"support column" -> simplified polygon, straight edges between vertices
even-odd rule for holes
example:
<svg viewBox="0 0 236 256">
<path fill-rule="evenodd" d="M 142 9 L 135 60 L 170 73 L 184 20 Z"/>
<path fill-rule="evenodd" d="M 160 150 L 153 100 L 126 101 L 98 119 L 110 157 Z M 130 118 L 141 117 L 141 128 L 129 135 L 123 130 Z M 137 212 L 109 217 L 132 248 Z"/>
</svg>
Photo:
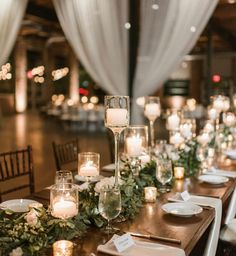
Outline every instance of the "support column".
<svg viewBox="0 0 236 256">
<path fill-rule="evenodd" d="M 69 93 L 69 97 L 76 103 L 79 102 L 79 69 L 77 60 L 75 55 L 72 49 L 70 49 L 69 63 L 70 75 Z"/>
<path fill-rule="evenodd" d="M 26 74 L 27 66 L 27 52 L 26 45 L 22 38 L 19 38 L 19 39 L 16 44 L 15 51 L 15 79 L 16 77 L 15 84 L 15 106 L 16 112 L 20 113 L 25 111 L 27 108 L 27 78 Z"/>
</svg>

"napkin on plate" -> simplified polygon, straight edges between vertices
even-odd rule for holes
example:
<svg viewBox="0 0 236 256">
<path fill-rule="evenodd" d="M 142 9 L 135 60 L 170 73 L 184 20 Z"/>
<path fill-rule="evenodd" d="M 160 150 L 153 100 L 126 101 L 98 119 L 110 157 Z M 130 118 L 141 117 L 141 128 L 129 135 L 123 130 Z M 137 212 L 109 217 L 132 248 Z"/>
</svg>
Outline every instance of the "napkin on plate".
<svg viewBox="0 0 236 256">
<path fill-rule="evenodd" d="M 135 240 L 135 244 L 121 253 L 118 252 L 113 243 L 113 240 L 119 237 L 118 235 L 114 235 L 106 244 L 98 246 L 97 250 L 104 253 L 117 256 L 142 256 L 146 255 L 151 256 L 185 256 L 185 252 L 181 249 L 174 247 L 163 245 L 158 243 L 154 243 L 146 242 Z"/>
<path fill-rule="evenodd" d="M 204 174 L 208 174 L 213 175 L 223 176 L 232 178 L 236 178 L 236 172 L 234 171 L 228 171 L 216 168 L 212 167 L 214 168 L 209 169 L 204 171 Z"/>
<path fill-rule="evenodd" d="M 211 225 L 211 229 L 208 238 L 205 250 L 203 256 L 210 256 L 215 255 L 217 248 L 218 240 L 220 231 L 222 212 L 222 203 L 220 199 L 210 197 L 200 196 L 190 195 L 189 201 L 188 199 L 187 202 L 191 202 L 198 205 L 203 206 L 209 206 L 214 208 L 215 210 L 215 218 L 213 224 Z M 180 193 L 176 193 L 173 197 L 168 198 L 169 201 L 179 202 L 183 202 L 182 197 L 181 199 Z"/>
</svg>

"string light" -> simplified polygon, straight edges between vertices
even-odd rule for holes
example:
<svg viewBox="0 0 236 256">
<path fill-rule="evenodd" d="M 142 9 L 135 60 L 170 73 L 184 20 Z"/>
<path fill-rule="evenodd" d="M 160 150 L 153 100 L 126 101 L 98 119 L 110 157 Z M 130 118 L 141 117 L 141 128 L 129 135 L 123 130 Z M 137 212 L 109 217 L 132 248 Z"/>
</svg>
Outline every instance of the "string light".
<svg viewBox="0 0 236 256">
<path fill-rule="evenodd" d="M 191 26 L 190 29 L 190 31 L 194 33 L 195 31 L 196 33 L 196 27 L 195 26 Z"/>
<path fill-rule="evenodd" d="M 28 71 L 27 74 L 28 79 L 33 79 L 34 82 L 37 83 L 41 84 L 44 83 L 45 80 L 43 76 L 44 74 L 45 68 L 42 64 L 41 66 L 34 67 L 33 69 Z"/>
<path fill-rule="evenodd" d="M 10 73 L 11 69 L 11 65 L 10 63 L 6 63 L 6 64 L 1 66 L 0 73 L 0 80 L 10 80 L 12 78 L 12 74 Z"/>
<path fill-rule="evenodd" d="M 54 70 L 52 72 L 53 81 L 59 80 L 60 79 L 64 77 L 69 73 L 69 68 L 67 67 L 65 67 L 60 69 Z"/>
<path fill-rule="evenodd" d="M 131 24 L 128 22 L 126 22 L 124 26 L 126 29 L 130 29 L 131 28 Z"/>
</svg>

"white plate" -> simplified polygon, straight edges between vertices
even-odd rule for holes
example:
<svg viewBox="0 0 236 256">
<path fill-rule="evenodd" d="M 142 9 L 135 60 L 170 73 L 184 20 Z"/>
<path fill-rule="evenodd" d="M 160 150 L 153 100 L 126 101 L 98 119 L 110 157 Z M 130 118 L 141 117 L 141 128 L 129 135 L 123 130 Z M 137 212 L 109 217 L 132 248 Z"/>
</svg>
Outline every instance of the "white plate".
<svg viewBox="0 0 236 256">
<path fill-rule="evenodd" d="M 0 208 L 5 209 L 3 210 L 7 209 L 11 210 L 15 212 L 25 212 L 29 211 L 29 205 L 33 203 L 37 203 L 38 202 L 34 200 L 24 199 L 12 199 L 14 200 L 9 200 L 5 201 L 0 204 Z"/>
<path fill-rule="evenodd" d="M 98 176 L 90 177 L 89 180 L 89 182 L 98 182 L 99 181 L 104 177 L 100 175 Z M 74 177 L 77 181 L 84 182 L 88 181 L 86 177 L 85 176 L 75 175 L 75 177 Z"/>
<path fill-rule="evenodd" d="M 229 178 L 223 176 L 213 175 L 202 175 L 198 177 L 198 181 L 199 179 L 200 181 L 212 184 L 219 185 L 217 184 L 222 184 L 226 182 L 228 182 Z"/>
<path fill-rule="evenodd" d="M 232 159 L 236 159 L 236 150 L 228 150 L 224 152 L 225 155 Z"/>
<path fill-rule="evenodd" d="M 184 217 L 190 217 L 197 214 L 201 213 L 203 209 L 199 206 L 195 204 L 188 202 L 182 202 L 178 203 L 169 203 L 165 204 L 162 206 L 162 210 L 163 210 L 167 213 L 177 216 Z"/>
</svg>

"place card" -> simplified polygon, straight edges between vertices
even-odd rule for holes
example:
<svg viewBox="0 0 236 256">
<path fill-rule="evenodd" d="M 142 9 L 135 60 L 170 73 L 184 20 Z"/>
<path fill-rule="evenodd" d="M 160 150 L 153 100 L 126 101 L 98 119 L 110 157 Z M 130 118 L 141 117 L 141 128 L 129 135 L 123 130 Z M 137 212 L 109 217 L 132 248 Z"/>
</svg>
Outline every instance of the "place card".
<svg viewBox="0 0 236 256">
<path fill-rule="evenodd" d="M 134 242 L 130 234 L 125 234 L 115 239 L 113 242 L 118 252 L 122 252 L 127 249 L 134 245 Z"/>
<path fill-rule="evenodd" d="M 190 199 L 190 195 L 186 189 L 184 192 L 180 193 L 180 195 L 183 200 L 184 201 L 188 201 Z"/>
</svg>

